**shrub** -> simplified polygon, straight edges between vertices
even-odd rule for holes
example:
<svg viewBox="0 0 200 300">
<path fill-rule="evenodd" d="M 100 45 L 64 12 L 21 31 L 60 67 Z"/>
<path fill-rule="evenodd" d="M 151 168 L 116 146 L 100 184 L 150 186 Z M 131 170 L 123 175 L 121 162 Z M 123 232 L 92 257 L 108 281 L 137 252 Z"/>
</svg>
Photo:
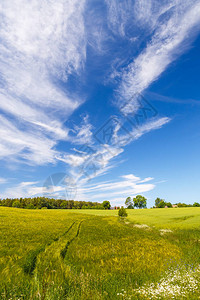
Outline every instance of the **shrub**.
<svg viewBox="0 0 200 300">
<path fill-rule="evenodd" d="M 127 217 L 127 213 L 125 208 L 123 206 L 119 209 L 118 214 L 120 217 Z"/>
</svg>

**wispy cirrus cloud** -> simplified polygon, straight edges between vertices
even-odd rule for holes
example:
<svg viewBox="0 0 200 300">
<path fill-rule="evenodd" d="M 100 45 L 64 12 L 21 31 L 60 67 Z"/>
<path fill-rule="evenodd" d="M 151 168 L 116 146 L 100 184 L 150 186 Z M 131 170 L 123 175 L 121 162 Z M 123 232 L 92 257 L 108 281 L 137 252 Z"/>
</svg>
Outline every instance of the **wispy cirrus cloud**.
<svg viewBox="0 0 200 300">
<path fill-rule="evenodd" d="M 27 197 L 31 197 L 39 193 L 42 193 L 42 187 L 38 186 L 38 182 L 22 182 L 20 183 L 8 188 L 2 193 L 4 198 L 8 197 L 9 198 L 14 198 Z"/>
<path fill-rule="evenodd" d="M 69 135 L 69 139 L 72 144 L 82 145 L 83 144 L 92 144 L 93 142 L 93 134 L 92 129 L 93 129 L 92 125 L 89 121 L 89 117 L 87 114 L 86 116 L 82 116 L 82 120 L 80 124 L 81 125 L 74 125 L 74 127 L 70 129 Z"/>
<path fill-rule="evenodd" d="M 168 4 L 168 8 L 160 10 L 159 14 L 154 11 L 156 6 L 160 6 L 157 1 L 150 1 L 151 5 L 151 9 L 147 10 L 149 17 L 147 20 L 157 19 L 157 23 L 149 41 L 148 41 L 146 46 L 142 51 L 126 68 L 122 69 L 119 74 L 121 81 L 118 90 L 121 106 L 121 102 L 126 101 L 132 97 L 132 95 L 143 92 L 146 89 L 158 78 L 175 59 L 188 49 L 195 36 L 196 36 L 200 29 L 200 5 L 199 1 L 189 1 L 186 3 L 177 0 L 174 4 L 172 1 L 167 1 Z M 140 1 L 144 4 L 148 1 Z M 133 101 L 137 101 L 137 99 L 133 99 Z"/>
<path fill-rule="evenodd" d="M 134 197 L 136 194 L 148 192 L 156 187 L 153 183 L 145 183 L 148 181 L 152 181 L 154 178 L 146 178 L 142 180 L 141 178 L 136 176 L 133 174 L 127 174 L 129 175 L 124 175 L 118 180 L 114 181 L 100 182 L 97 184 L 87 184 L 82 188 L 80 187 L 77 191 L 77 198 L 80 198 L 84 200 L 89 199 L 93 201 L 97 201 L 110 200 L 113 205 L 122 204 L 128 196 Z"/>
<path fill-rule="evenodd" d="M 74 148 L 74 153 L 66 153 L 63 155 L 58 157 L 58 159 L 66 163 L 70 167 L 68 171 L 70 175 L 79 185 L 83 185 L 95 178 L 104 175 L 113 168 L 119 164 L 122 163 L 122 159 L 119 159 L 119 155 L 123 153 L 126 146 L 132 142 L 138 139 L 145 134 L 153 130 L 157 130 L 166 124 L 171 120 L 165 117 L 166 118 L 156 118 L 149 121 L 136 127 L 132 126 L 130 130 L 124 133 L 119 131 L 120 127 L 118 123 L 113 126 L 110 138 L 108 143 L 98 143 L 94 136 L 91 144 L 89 143 L 84 144 L 84 146 L 79 148 Z M 125 179 L 134 179 L 133 177 L 127 178 Z"/>
<path fill-rule="evenodd" d="M 4 157 L 12 155 L 28 162 L 38 164 L 55 161 L 55 151 L 54 147 L 59 139 L 68 139 L 68 130 L 63 126 L 63 122 L 79 105 L 84 100 L 71 93 L 69 94 L 66 89 L 62 87 L 62 83 L 67 82 L 69 76 L 74 73 L 80 74 L 82 68 L 85 60 L 85 36 L 83 20 L 84 1 L 64 1 L 60 0 L 55 3 L 42 1 L 3 1 L 1 4 L 1 24 L 0 37 L 1 41 L 0 50 L 0 82 L 1 86 L 0 91 L 1 102 L 0 106 L 0 110 L 7 119 L 1 117 L 1 129 L 4 133 L 0 138 L 2 147 L 1 156 Z M 39 149 L 38 141 L 42 142 L 41 151 Z M 4 151 L 5 148 L 10 148 L 8 152 Z M 7 132 L 5 127 L 9 124 Z M 12 137 L 17 133 L 17 138 Z M 29 155 L 26 154 L 28 149 Z"/>
<path fill-rule="evenodd" d="M 42 194 L 47 196 L 69 200 L 72 199 L 67 197 L 72 195 L 74 200 L 89 201 L 87 200 L 93 201 L 100 202 L 106 199 L 110 201 L 114 205 L 120 205 L 124 202 L 127 197 L 127 195 L 133 197 L 139 193 L 144 193 L 149 191 L 155 188 L 155 183 L 145 183 L 153 180 L 153 178 L 148 178 L 142 179 L 132 174 L 127 175 L 121 176 L 118 180 L 112 181 L 103 181 L 96 184 L 91 184 L 80 182 L 79 186 L 72 186 L 67 182 L 60 185 L 60 181 L 57 186 L 52 183 L 52 186 L 48 185 L 48 187 L 41 186 L 38 182 L 22 182 L 6 189 L 3 194 L 3 196 L 12 198 L 29 197 L 37 196 Z"/>
</svg>

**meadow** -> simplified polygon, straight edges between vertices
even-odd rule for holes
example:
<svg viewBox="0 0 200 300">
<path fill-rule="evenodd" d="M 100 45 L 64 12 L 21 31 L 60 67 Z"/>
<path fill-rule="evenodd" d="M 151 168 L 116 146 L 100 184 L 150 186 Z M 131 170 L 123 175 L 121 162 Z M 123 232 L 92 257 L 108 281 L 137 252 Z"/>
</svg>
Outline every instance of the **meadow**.
<svg viewBox="0 0 200 300">
<path fill-rule="evenodd" d="M 200 292 L 198 288 L 200 280 L 200 208 L 150 209 L 136 210 L 128 210 L 128 218 L 119 218 L 116 210 L 55 210 L 51 209 L 41 210 L 29 210 L 14 208 L 0 207 L 0 299 L 41 299 L 45 300 L 70 299 L 178 299 L 200 299 Z"/>
</svg>

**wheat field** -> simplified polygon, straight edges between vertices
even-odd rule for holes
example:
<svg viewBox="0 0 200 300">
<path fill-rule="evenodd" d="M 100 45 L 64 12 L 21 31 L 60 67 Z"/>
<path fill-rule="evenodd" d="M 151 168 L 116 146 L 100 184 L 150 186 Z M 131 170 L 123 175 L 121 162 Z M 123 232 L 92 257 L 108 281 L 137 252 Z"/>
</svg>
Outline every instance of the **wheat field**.
<svg viewBox="0 0 200 300">
<path fill-rule="evenodd" d="M 200 280 L 200 208 L 159 209 L 128 210 L 128 217 L 124 219 L 117 216 L 117 211 L 81 210 L 34 210 L 0 207 L 0 224 L 1 228 L 0 241 L 0 299 L 109 299 L 198 299 L 200 295 L 198 288 Z"/>
</svg>

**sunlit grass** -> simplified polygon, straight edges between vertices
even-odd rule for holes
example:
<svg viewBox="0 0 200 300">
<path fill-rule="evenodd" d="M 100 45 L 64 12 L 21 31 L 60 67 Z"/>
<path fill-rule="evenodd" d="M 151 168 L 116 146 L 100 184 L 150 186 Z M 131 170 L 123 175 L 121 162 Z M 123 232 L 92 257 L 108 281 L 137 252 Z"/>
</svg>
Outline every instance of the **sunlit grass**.
<svg viewBox="0 0 200 300">
<path fill-rule="evenodd" d="M 128 210 L 128 218 L 120 220 L 115 211 L 79 210 L 28 210 L 0 207 L 0 226 L 1 230 L 0 239 L 0 299 L 40 299 L 47 300 L 78 299 L 82 300 L 97 299 L 156 299 L 160 297 L 164 299 L 172 299 L 173 291 L 178 291 L 174 299 L 198 299 L 200 295 L 196 287 L 199 283 L 198 273 L 200 262 L 200 208 L 194 208 Z M 178 278 L 177 284 L 172 282 L 172 273 L 176 275 L 174 281 Z M 193 298 L 192 293 L 196 296 Z"/>
<path fill-rule="evenodd" d="M 186 229 L 199 228 L 200 224 L 200 207 L 189 207 L 187 208 L 177 208 L 155 209 L 133 209 L 127 210 L 128 214 L 128 220 L 135 223 L 146 224 L 150 226 L 154 226 L 158 228 L 167 228 L 182 229 Z M 118 210 L 93 210 L 86 209 L 76 211 L 81 214 L 86 214 L 100 216 L 118 216 Z"/>
</svg>

